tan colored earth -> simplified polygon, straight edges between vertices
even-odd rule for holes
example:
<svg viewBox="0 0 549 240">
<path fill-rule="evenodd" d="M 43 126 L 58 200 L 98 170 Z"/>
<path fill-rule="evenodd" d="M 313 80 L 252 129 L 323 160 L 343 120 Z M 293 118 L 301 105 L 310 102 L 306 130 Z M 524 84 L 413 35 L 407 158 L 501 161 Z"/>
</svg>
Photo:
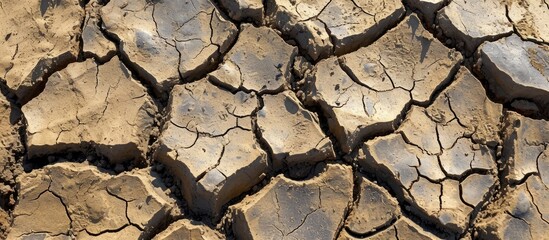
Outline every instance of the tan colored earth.
<svg viewBox="0 0 549 240">
<path fill-rule="evenodd" d="M 77 0 L 0 0 L 0 135 L 0 239 L 21 240 L 121 239 L 125 240 L 310 239 L 320 240 L 429 239 L 549 239 L 549 1 L 543 0 Z"/>
</svg>

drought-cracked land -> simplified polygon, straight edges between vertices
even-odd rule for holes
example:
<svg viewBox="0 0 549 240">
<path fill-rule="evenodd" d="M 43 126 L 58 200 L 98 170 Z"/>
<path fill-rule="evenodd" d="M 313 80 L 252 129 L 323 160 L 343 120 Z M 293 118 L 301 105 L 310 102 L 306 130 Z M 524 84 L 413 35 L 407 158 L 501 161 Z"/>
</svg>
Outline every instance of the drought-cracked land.
<svg viewBox="0 0 549 240">
<path fill-rule="evenodd" d="M 92 239 L 140 240 L 295 239 L 333 240 L 416 239 L 549 239 L 549 0 L 121 0 L 0 0 L 0 205 L 0 239 L 45 240 Z"/>
</svg>

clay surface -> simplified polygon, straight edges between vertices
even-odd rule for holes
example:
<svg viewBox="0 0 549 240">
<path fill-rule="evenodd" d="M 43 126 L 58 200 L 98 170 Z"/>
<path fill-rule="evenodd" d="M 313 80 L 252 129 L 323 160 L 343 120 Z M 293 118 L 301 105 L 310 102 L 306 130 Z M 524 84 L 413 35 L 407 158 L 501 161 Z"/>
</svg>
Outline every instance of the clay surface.
<svg viewBox="0 0 549 240">
<path fill-rule="evenodd" d="M 383 172 L 389 180 L 389 184 L 398 195 L 415 207 L 414 211 L 429 217 L 436 223 L 458 232 L 463 232 L 467 229 L 470 216 L 485 200 L 485 196 L 491 192 L 497 180 L 496 176 L 495 147 L 500 141 L 499 136 L 493 133 L 500 128 L 501 106 L 488 100 L 480 86 L 480 82 L 467 70 L 462 68 L 451 85 L 441 93 L 429 108 L 413 107 L 396 133 L 366 142 L 364 146 L 359 152 L 359 164 L 373 172 Z M 434 138 L 438 141 L 428 141 Z M 479 89 L 476 93 L 473 89 Z"/>
<path fill-rule="evenodd" d="M 441 30 L 454 41 L 470 52 L 474 51 L 481 43 L 488 40 L 492 41 L 513 31 L 513 26 L 509 21 L 506 15 L 506 8 L 505 1 L 495 0 L 490 0 L 477 2 L 473 2 L 465 0 L 450 1 L 452 2 L 438 12 L 437 17 Z"/>
<path fill-rule="evenodd" d="M 101 0 L 0 0 L 0 145 L 0 239 L 32 240 L 115 239 L 141 240 L 202 239 L 323 239 L 332 240 L 383 239 L 546 239 L 549 217 L 549 0 Z"/>
<path fill-rule="evenodd" d="M 340 141 L 342 150 L 349 153 L 362 139 L 393 130 L 395 126 L 402 118 L 402 111 L 412 102 L 428 102 L 433 92 L 446 84 L 456 69 L 457 63 L 461 60 L 461 56 L 454 51 L 448 49 L 435 39 L 429 36 L 415 15 L 411 15 L 398 26 L 390 31 L 375 43 L 352 53 L 343 56 L 338 59 L 334 58 L 323 60 L 316 65 L 315 72 L 309 80 L 308 97 L 309 104 L 319 105 L 324 113 L 328 118 L 328 123 L 332 132 Z"/>
<path fill-rule="evenodd" d="M 263 97 L 264 107 L 258 111 L 257 122 L 262 137 L 270 147 L 275 164 L 286 164 L 311 163 L 335 158 L 332 142 L 322 131 L 320 127 L 318 117 L 313 113 L 305 109 L 293 92 L 288 91 L 277 95 L 269 95 Z"/>
<path fill-rule="evenodd" d="M 251 129 L 252 121 L 251 116 L 258 106 L 256 95 L 239 92 L 233 94 L 215 86 L 204 79 L 194 83 L 175 87 L 171 94 L 169 106 L 169 115 L 160 139 L 160 146 L 155 155 L 156 159 L 168 166 L 170 171 L 181 181 L 181 190 L 187 202 L 192 208 L 193 212 L 219 217 L 221 207 L 233 198 L 248 190 L 260 181 L 267 168 L 267 155 L 260 147 Z"/>
<path fill-rule="evenodd" d="M 82 30 L 82 50 L 86 56 L 93 57 L 102 62 L 108 61 L 112 57 L 116 54 L 116 45 L 105 37 L 102 32 L 102 25 L 101 20 L 100 11 L 103 6 L 104 2 L 100 0 L 92 0 L 85 6 L 86 16 Z"/>
<path fill-rule="evenodd" d="M 548 109 L 549 99 L 549 46 L 545 45 L 540 45 L 527 41 L 523 41 L 516 34 L 493 42 L 486 43 L 481 46 L 480 51 L 481 57 L 479 63 L 483 74 L 489 82 L 491 90 L 495 96 L 506 102 L 509 102 L 515 99 L 528 99 L 535 102 L 544 109 Z"/>
<path fill-rule="evenodd" d="M 380 229 L 384 229 L 391 225 L 401 217 L 401 213 L 396 200 L 385 190 L 367 179 L 364 175 L 360 174 L 358 182 L 359 180 L 360 193 L 358 201 L 355 202 L 352 211 L 350 212 L 345 225 L 346 231 L 354 235 L 362 235 L 374 232 Z"/>
<path fill-rule="evenodd" d="M 180 81 L 180 76 L 184 79 L 196 79 L 206 74 L 207 69 L 211 69 L 210 62 L 219 58 L 221 53 L 225 53 L 228 47 L 234 40 L 237 30 L 234 24 L 223 17 L 209 0 L 189 0 L 181 1 L 175 0 L 152 2 L 141 0 L 129 2 L 125 0 L 114 0 L 101 9 L 101 14 L 105 29 L 114 38 L 118 39 L 121 53 L 138 72 L 146 80 L 159 92 L 169 91 L 172 86 Z"/>
<path fill-rule="evenodd" d="M 546 1 L 539 1 L 528 0 L 524 1 L 508 1 L 508 16 L 522 38 L 547 43 L 549 43 L 549 24 L 547 21 L 549 18 L 549 7 Z"/>
<path fill-rule="evenodd" d="M 545 198 L 549 195 L 547 188 L 547 182 L 542 180 L 537 176 L 531 176 L 523 183 L 517 186 L 511 187 L 501 199 L 491 204 L 478 219 L 476 224 L 479 237 L 485 239 L 541 239 L 546 238 L 546 230 L 549 226 L 546 217 L 548 213 L 547 211 Z"/>
<path fill-rule="evenodd" d="M 549 142 L 549 137 L 546 133 L 549 129 L 549 121 L 541 120 L 535 120 L 524 117 L 511 111 L 505 118 L 506 130 L 504 134 L 504 150 L 502 154 L 502 159 L 507 163 L 508 169 L 507 177 L 510 182 L 521 182 L 531 174 L 539 174 L 544 181 L 549 181 L 549 172 L 544 172 L 549 169 L 549 159 L 547 159 L 549 152 L 547 145 Z"/>
<path fill-rule="evenodd" d="M 78 0 L 71 0 L 41 1 L 36 0 L 23 3 L 15 1 L 2 1 L 0 19 L 3 23 L 0 28 L 0 44 L 2 48 L 0 52 L 0 79 L 24 102 L 28 101 L 36 92 L 39 84 L 43 84 L 46 76 L 74 61 L 79 53 L 79 38 L 81 34 L 80 26 L 84 20 L 85 15 L 84 10 L 80 5 Z"/>
<path fill-rule="evenodd" d="M 260 92 L 275 92 L 284 89 L 287 85 L 290 79 L 290 71 L 293 61 L 297 49 L 286 43 L 283 40 L 275 31 L 266 27 L 257 28 L 252 25 L 244 24 L 237 42 L 226 56 L 219 68 L 210 75 L 213 81 L 230 89 L 239 89 Z"/>
<path fill-rule="evenodd" d="M 396 88 L 401 88 L 410 92 L 412 99 L 417 102 L 426 103 L 430 100 L 432 93 L 448 83 L 457 70 L 462 58 L 455 50 L 449 49 L 432 36 L 423 26 L 417 16 L 413 14 L 373 44 L 349 54 L 345 55 L 340 58 L 344 69 L 350 76 L 361 84 L 379 92 L 386 91 Z"/>
<path fill-rule="evenodd" d="M 106 156 L 113 163 L 118 163 L 130 160 L 144 160 L 148 149 L 147 145 L 154 128 L 154 119 L 157 109 L 146 89 L 132 77 L 128 69 L 116 57 L 104 65 L 98 65 L 91 59 L 81 63 L 72 63 L 65 69 L 55 73 L 51 76 L 42 93 L 24 106 L 22 110 L 27 119 L 28 128 L 26 132 L 28 155 L 32 157 L 56 153 L 71 150 L 82 150 L 87 147 L 91 147 L 100 154 Z"/>
<path fill-rule="evenodd" d="M 337 228 L 343 221 L 344 214 L 352 201 L 352 197 L 349 193 L 352 187 L 352 172 L 350 167 L 335 165 L 328 165 L 323 168 L 319 168 L 318 176 L 304 181 L 296 181 L 283 177 L 277 177 L 267 186 L 255 195 L 247 198 L 234 207 L 233 230 L 239 239 L 293 238 L 333 239 L 337 234 Z M 262 216 L 258 221 L 257 216 Z"/>
<path fill-rule="evenodd" d="M 174 200 L 168 197 L 162 190 L 166 187 L 155 179 L 155 174 L 148 169 L 134 171 L 115 176 L 102 172 L 95 167 L 82 164 L 66 163 L 59 163 L 28 173 L 20 175 L 18 179 L 19 202 L 13 213 L 14 219 L 8 239 L 25 238 L 39 238 L 44 232 L 51 236 L 72 235 L 82 239 L 97 237 L 110 237 L 118 239 L 129 239 L 146 238 L 170 216 L 170 212 L 174 205 Z"/>
<path fill-rule="evenodd" d="M 404 14 L 405 10 L 400 1 L 389 0 L 379 4 L 375 1 L 368 0 L 358 1 L 347 0 L 339 1 L 314 1 L 300 0 L 296 1 L 286 0 L 274 0 L 268 2 L 266 8 L 268 20 L 271 25 L 297 41 L 310 57 L 316 60 L 325 58 L 332 53 L 339 55 L 353 51 L 362 46 L 372 43 L 384 31 L 395 25 Z"/>
</svg>

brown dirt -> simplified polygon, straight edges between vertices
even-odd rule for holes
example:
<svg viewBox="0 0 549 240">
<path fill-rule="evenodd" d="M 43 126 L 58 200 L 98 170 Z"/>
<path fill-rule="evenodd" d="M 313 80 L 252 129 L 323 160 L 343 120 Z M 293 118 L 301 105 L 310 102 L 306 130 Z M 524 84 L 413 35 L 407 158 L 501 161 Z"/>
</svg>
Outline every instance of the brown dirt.
<svg viewBox="0 0 549 240">
<path fill-rule="evenodd" d="M 0 239 L 354 239 L 546 239 L 549 226 L 549 54 L 549 3 L 535 0 L 450 0 L 321 0 L 109 0 L 32 0 L 16 1 L 0 0 L 0 99 Z"/>
</svg>

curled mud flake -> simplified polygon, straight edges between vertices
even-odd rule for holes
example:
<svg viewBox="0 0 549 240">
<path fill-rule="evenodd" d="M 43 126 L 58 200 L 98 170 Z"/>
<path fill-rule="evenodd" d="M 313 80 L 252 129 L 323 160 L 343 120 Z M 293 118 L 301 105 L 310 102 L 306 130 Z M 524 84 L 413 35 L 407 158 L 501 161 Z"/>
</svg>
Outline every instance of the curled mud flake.
<svg viewBox="0 0 549 240">
<path fill-rule="evenodd" d="M 369 0 L 359 1 L 345 0 L 347 1 L 330 1 L 317 17 L 325 26 L 334 46 L 334 54 L 339 55 L 354 51 L 360 47 L 367 45 L 375 41 L 384 32 L 398 23 L 404 15 L 405 11 L 404 7 L 400 1 L 389 0 L 380 5 L 378 1 Z"/>
<path fill-rule="evenodd" d="M 111 41 L 106 38 L 101 30 L 101 23 L 100 10 L 103 6 L 100 4 L 100 0 L 92 0 L 87 4 L 85 8 L 86 12 L 86 16 L 82 30 L 82 50 L 86 58 L 92 57 L 96 58 L 100 62 L 106 62 L 116 54 L 116 47 L 115 43 Z"/>
</svg>

